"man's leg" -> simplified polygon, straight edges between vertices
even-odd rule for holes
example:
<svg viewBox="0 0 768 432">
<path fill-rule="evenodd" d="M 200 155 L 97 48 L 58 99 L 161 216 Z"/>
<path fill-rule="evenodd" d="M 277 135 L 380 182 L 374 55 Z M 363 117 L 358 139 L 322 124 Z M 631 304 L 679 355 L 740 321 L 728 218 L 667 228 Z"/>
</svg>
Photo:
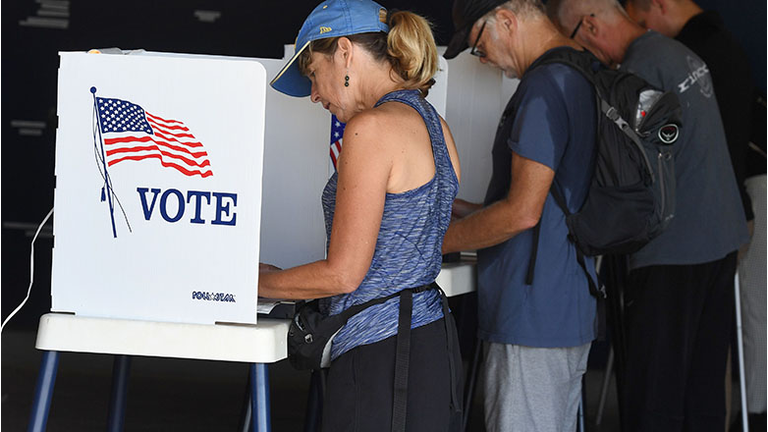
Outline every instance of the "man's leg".
<svg viewBox="0 0 768 432">
<path fill-rule="evenodd" d="M 724 260 L 692 265 L 649 266 L 630 272 L 625 298 L 625 313 L 627 325 L 627 360 L 623 390 L 623 402 L 622 422 L 624 431 L 651 431 L 655 432 L 682 431 L 687 418 L 694 411 L 703 411 L 700 407 L 694 408 L 689 400 L 695 401 L 702 397 L 701 393 L 716 393 L 718 407 L 704 410 L 718 413 L 717 430 L 724 429 L 724 374 L 727 347 L 720 350 L 722 331 L 728 331 L 728 325 L 721 325 L 724 309 L 732 307 L 732 301 L 724 297 L 723 289 L 716 297 L 712 293 L 713 281 L 721 277 Z M 705 322 L 716 317 L 717 323 Z M 717 348 L 711 344 L 716 340 Z"/>
<path fill-rule="evenodd" d="M 625 295 L 626 345 L 626 361 L 623 388 L 622 430 L 626 432 L 642 431 L 647 432 L 681 431 L 683 426 L 685 389 L 690 355 L 693 345 L 693 338 L 689 337 L 696 325 L 699 306 L 693 295 L 694 290 L 687 278 L 692 272 L 689 266 L 650 266 L 634 270 L 629 273 Z"/>
<path fill-rule="evenodd" d="M 485 343 L 485 356 L 482 380 L 485 394 L 485 420 L 487 432 L 521 432 L 554 431 L 571 432 L 575 430 L 578 405 L 581 394 L 581 382 L 586 366 L 590 344 L 567 348 L 536 348 L 505 344 Z"/>
<path fill-rule="evenodd" d="M 725 370 L 729 348 L 734 306 L 733 284 L 736 265 L 736 252 L 712 264 L 707 286 L 702 280 L 702 288 L 706 288 L 707 295 L 695 336 L 694 350 L 691 357 L 691 363 L 686 390 L 685 419 L 685 431 L 722 431 L 725 427 L 725 402 L 723 374 Z"/>
</svg>

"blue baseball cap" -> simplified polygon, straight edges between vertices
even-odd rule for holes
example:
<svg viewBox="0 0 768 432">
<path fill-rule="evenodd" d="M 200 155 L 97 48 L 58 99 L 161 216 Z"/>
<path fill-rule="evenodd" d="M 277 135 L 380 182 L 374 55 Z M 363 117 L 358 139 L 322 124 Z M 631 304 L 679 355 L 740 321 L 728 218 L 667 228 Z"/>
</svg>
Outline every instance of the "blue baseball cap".
<svg viewBox="0 0 768 432">
<path fill-rule="evenodd" d="M 380 10 L 387 10 L 372 0 L 328 0 L 317 6 L 305 20 L 300 30 L 295 43 L 296 50 L 294 55 L 270 83 L 274 89 L 288 95 L 299 97 L 309 96 L 311 92 L 311 81 L 299 71 L 297 59 L 313 40 L 379 31 L 387 33 L 389 29 L 388 25 L 380 20 Z"/>
</svg>

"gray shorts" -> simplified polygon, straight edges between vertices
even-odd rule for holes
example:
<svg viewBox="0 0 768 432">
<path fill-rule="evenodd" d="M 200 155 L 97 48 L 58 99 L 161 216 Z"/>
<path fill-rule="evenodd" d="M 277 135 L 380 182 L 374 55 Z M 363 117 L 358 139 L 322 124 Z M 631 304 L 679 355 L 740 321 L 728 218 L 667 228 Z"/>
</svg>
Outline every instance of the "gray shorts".
<svg viewBox="0 0 768 432">
<path fill-rule="evenodd" d="M 576 430 L 577 414 L 581 393 L 581 381 L 586 369 L 588 355 L 591 344 L 566 348 L 539 348 L 514 345 L 484 342 L 484 364 L 482 378 L 484 393 L 485 424 L 487 432 L 572 432 Z"/>
</svg>

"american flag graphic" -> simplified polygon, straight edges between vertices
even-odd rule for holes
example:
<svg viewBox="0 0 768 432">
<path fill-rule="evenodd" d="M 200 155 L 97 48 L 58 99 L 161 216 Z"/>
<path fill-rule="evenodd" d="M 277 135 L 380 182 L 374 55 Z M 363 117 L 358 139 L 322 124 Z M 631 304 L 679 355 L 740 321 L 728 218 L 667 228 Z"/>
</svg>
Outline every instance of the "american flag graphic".
<svg viewBox="0 0 768 432">
<path fill-rule="evenodd" d="M 337 160 L 341 151 L 342 145 L 342 140 L 344 132 L 345 127 L 345 123 L 340 122 L 335 115 L 332 115 L 331 124 L 330 149 L 330 157 L 333 164 L 335 170 L 337 166 Z"/>
<path fill-rule="evenodd" d="M 200 176 L 204 178 L 213 175 L 207 153 L 202 144 L 181 121 L 163 118 L 145 111 L 141 106 L 122 99 L 96 97 L 96 111 L 103 141 L 107 165 L 112 166 L 122 161 L 133 160 L 158 159 L 163 167 L 174 169 L 187 176 Z"/>
</svg>

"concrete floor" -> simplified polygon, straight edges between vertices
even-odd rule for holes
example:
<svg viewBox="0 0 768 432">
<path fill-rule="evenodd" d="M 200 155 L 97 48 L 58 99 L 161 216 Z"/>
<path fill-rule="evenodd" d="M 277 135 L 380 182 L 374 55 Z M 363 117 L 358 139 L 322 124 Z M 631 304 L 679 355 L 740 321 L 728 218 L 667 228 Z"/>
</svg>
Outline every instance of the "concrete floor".
<svg viewBox="0 0 768 432">
<path fill-rule="evenodd" d="M 124 431 L 192 432 L 238 431 L 248 372 L 248 364 L 173 359 L 133 357 L 131 368 Z M 102 431 L 106 429 L 113 360 L 111 356 L 93 354 L 61 353 L 47 430 L 51 432 Z M 23 431 L 27 428 L 41 353 L 34 348 L 36 331 L 7 329 L 2 334 L 2 369 L 1 373 L 2 401 L 0 415 L 0 428 L 5 432 Z M 270 366 L 272 426 L 275 432 L 305 430 L 303 421 L 310 373 L 294 371 L 285 360 Z M 604 417 L 600 428 L 594 425 L 603 372 L 590 369 L 586 376 L 587 402 L 587 432 L 618 431 L 618 417 L 614 385 L 610 386 Z M 478 398 L 473 408 L 469 430 L 483 432 L 481 406 Z"/>
</svg>

